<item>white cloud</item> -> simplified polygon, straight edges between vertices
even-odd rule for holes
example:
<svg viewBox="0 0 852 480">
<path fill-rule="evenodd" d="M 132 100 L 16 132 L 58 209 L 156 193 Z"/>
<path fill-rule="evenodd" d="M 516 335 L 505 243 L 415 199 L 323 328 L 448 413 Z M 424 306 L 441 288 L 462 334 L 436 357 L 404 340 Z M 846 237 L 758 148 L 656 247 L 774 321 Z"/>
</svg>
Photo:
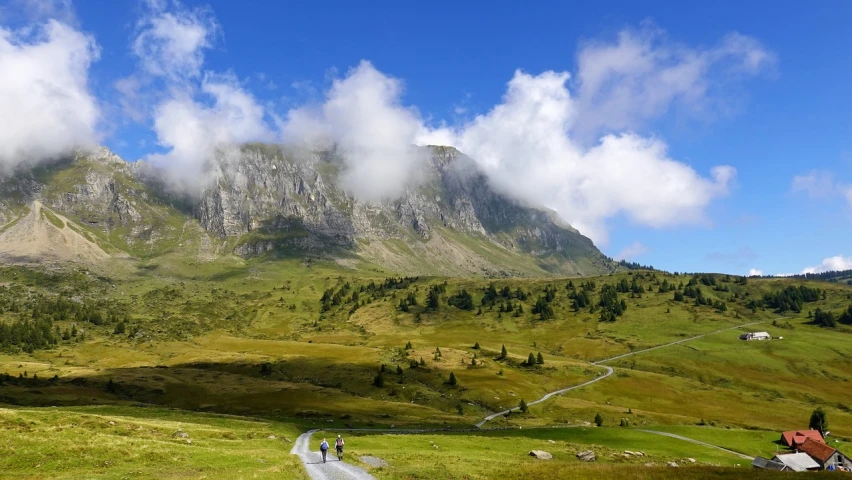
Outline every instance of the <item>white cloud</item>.
<svg viewBox="0 0 852 480">
<path fill-rule="evenodd" d="M 822 273 L 832 271 L 840 271 L 852 269 L 852 257 L 848 257 L 841 255 L 825 258 L 820 265 L 809 267 L 802 270 L 801 274 L 814 273 Z"/>
<path fill-rule="evenodd" d="M 747 75 L 753 75 L 772 68 L 776 58 L 753 38 L 736 33 L 730 33 L 714 46 L 707 48 L 692 48 L 669 41 L 661 30 L 652 26 L 639 30 L 626 29 L 620 32 L 616 42 L 589 42 L 578 52 L 576 81 L 577 111 L 582 120 L 572 125 L 573 133 L 581 139 L 593 139 L 596 132 L 603 131 L 616 131 L 638 128 L 646 119 L 658 117 L 675 104 L 683 111 L 693 114 L 711 115 L 729 108 L 719 89 L 731 79 Z"/>
<path fill-rule="evenodd" d="M 179 2 L 174 1 L 175 8 L 171 11 L 166 11 L 166 2 L 148 2 L 150 12 L 141 19 L 137 25 L 138 33 L 133 43 L 133 52 L 140 60 L 142 68 L 151 75 L 168 77 L 174 80 L 196 77 L 200 76 L 204 58 L 203 51 L 212 47 L 214 38 L 219 28 L 209 9 L 198 8 L 191 10 L 184 8 Z"/>
<path fill-rule="evenodd" d="M 842 187 L 836 184 L 832 173 L 824 170 L 814 170 L 804 175 L 798 175 L 794 177 L 791 188 L 794 193 L 804 193 L 813 198 L 827 198 L 836 194 Z"/>
<path fill-rule="evenodd" d="M 821 199 L 828 199 L 838 197 L 842 197 L 852 209 L 852 184 L 846 184 L 835 180 L 833 173 L 825 170 L 812 170 L 806 174 L 794 176 L 791 189 L 793 193 L 806 193 L 810 198 Z"/>
<path fill-rule="evenodd" d="M 424 160 L 414 147 L 415 139 L 422 129 L 422 120 L 415 109 L 403 106 L 400 100 L 403 90 L 402 81 L 377 71 L 370 62 L 362 61 L 357 67 L 349 71 L 345 77 L 335 79 L 323 103 L 291 110 L 283 126 L 284 139 L 324 146 L 334 144 L 342 155 L 345 166 L 341 179 L 343 188 L 363 200 L 376 201 L 395 196 L 405 187 Z"/>
<path fill-rule="evenodd" d="M 623 249 L 615 256 L 615 260 L 632 260 L 638 257 L 646 254 L 651 251 L 650 247 L 641 243 L 637 241 L 629 245 Z"/>
<path fill-rule="evenodd" d="M 764 274 L 762 270 L 753 268 L 748 271 L 747 276 L 751 277 L 754 276 L 763 276 Z"/>
<path fill-rule="evenodd" d="M 497 188 L 524 201 L 556 210 L 564 219 L 597 242 L 605 243 L 607 238 L 606 219 L 618 215 L 624 215 L 637 224 L 660 227 L 689 223 L 694 224 L 706 222 L 702 209 L 712 200 L 726 194 L 736 172 L 733 167 L 723 165 L 712 168 L 709 178 L 700 175 L 687 165 L 669 158 L 666 145 L 660 140 L 627 133 L 606 135 L 592 148 L 584 148 L 570 136 L 571 127 L 582 120 L 566 85 L 569 75 L 564 72 L 546 72 L 536 76 L 517 71 L 510 82 L 502 103 L 457 130 L 439 129 L 420 136 L 419 143 L 431 143 L 437 140 L 454 145 L 477 161 Z"/>
<path fill-rule="evenodd" d="M 44 24 L 17 31 L 0 28 L 0 119 L 0 164 L 10 165 L 53 158 L 67 153 L 75 148 L 93 146 L 97 141 L 97 126 L 101 116 L 98 104 L 89 90 L 89 66 L 99 58 L 99 49 L 93 38 L 59 21 L 49 20 Z"/>
<path fill-rule="evenodd" d="M 122 109 L 132 119 L 138 122 L 150 117 L 157 142 L 167 152 L 149 155 L 145 158 L 166 173 L 168 181 L 175 187 L 195 191 L 212 179 L 209 164 L 217 154 L 227 153 L 240 144 L 251 141 L 275 141 L 277 137 L 267 120 L 271 115 L 233 73 L 218 73 L 204 70 L 204 51 L 212 47 L 220 28 L 211 11 L 205 8 L 187 9 L 179 1 L 149 0 L 147 4 L 148 11 L 137 24 L 137 35 L 133 42 L 133 51 L 139 61 L 139 71 L 117 82 L 115 86 L 121 94 Z"/>
<path fill-rule="evenodd" d="M 188 95 L 178 96 L 162 103 L 156 109 L 154 115 L 154 129 L 160 145 L 169 148 L 168 153 L 148 156 L 149 161 L 162 168 L 181 184 L 199 187 L 203 179 L 201 175 L 217 150 L 223 150 L 247 141 L 272 141 L 276 138 L 265 121 L 265 110 L 251 95 L 244 90 L 234 76 L 207 74 L 201 84 L 202 99 L 197 99 Z"/>
</svg>

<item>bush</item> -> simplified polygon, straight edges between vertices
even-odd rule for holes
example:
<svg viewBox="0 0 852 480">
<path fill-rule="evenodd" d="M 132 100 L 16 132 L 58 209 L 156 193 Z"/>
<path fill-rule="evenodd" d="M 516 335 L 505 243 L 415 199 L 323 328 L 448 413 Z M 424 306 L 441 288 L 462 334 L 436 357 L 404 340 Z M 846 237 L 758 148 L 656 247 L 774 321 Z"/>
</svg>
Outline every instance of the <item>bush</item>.
<svg viewBox="0 0 852 480">
<path fill-rule="evenodd" d="M 601 427 L 603 424 L 603 417 L 598 412 L 594 418 L 594 422 L 596 426 Z"/>
</svg>

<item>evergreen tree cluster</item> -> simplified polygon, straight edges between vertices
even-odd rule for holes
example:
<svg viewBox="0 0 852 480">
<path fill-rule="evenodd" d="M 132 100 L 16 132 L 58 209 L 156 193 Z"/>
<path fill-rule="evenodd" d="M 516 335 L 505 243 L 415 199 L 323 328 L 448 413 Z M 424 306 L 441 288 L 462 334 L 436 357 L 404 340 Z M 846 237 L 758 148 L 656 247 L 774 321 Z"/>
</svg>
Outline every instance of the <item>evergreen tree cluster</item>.
<svg viewBox="0 0 852 480">
<path fill-rule="evenodd" d="M 617 289 L 615 286 L 608 284 L 604 284 L 601 289 L 600 299 L 598 304 L 601 308 L 601 312 L 600 321 L 615 321 L 617 317 L 622 315 L 626 311 L 627 307 L 626 301 L 622 299 L 619 302 Z"/>
<path fill-rule="evenodd" d="M 43 294 L 32 295 L 19 287 L 1 286 L 0 291 L 0 336 L 0 350 L 8 351 L 19 349 L 28 353 L 41 349 L 50 348 L 61 340 L 70 340 L 77 335 L 77 324 L 88 324 L 100 326 L 106 324 L 122 324 L 128 322 L 128 316 L 124 308 L 111 301 L 73 300 L 63 295 L 52 296 Z M 56 321 L 72 322 L 71 330 L 60 331 Z"/>
<path fill-rule="evenodd" d="M 5 323 L 0 320 L 0 350 L 8 351 L 14 348 L 19 348 L 25 352 L 30 353 L 36 350 L 49 348 L 58 343 L 59 339 L 59 335 L 55 332 L 52 319 L 48 317 L 44 317 L 36 320 L 28 319 L 17 319 L 11 323 Z"/>
<path fill-rule="evenodd" d="M 522 301 L 526 301 L 530 295 L 519 287 L 513 292 L 509 286 L 505 286 L 498 291 L 493 283 L 484 289 L 483 293 L 483 297 L 481 301 L 481 306 L 494 306 L 499 302 L 512 299 L 516 299 Z"/>
<path fill-rule="evenodd" d="M 797 286 L 789 286 L 780 291 L 765 294 L 763 298 L 763 304 L 767 307 L 775 309 L 779 313 L 790 311 L 797 313 L 801 312 L 804 304 L 814 302 L 819 300 L 822 292 L 820 289 L 802 285 Z"/>
<path fill-rule="evenodd" d="M 325 290 L 320 300 L 322 313 L 330 311 L 333 307 L 351 303 L 353 304 L 352 313 L 357 307 L 386 296 L 390 291 L 407 289 L 413 284 L 419 280 L 419 277 L 391 277 L 385 279 L 380 284 L 373 281 L 366 285 L 362 285 L 355 288 L 349 282 L 345 282 L 337 291 L 333 288 Z M 362 295 L 370 296 L 369 300 L 365 301 L 361 299 Z"/>
<path fill-rule="evenodd" d="M 449 305 L 460 309 L 469 311 L 473 310 L 474 306 L 472 297 L 468 291 L 463 289 L 455 295 L 449 297 L 448 302 Z"/>
<path fill-rule="evenodd" d="M 829 311 L 824 311 L 818 307 L 813 314 L 813 323 L 820 326 L 833 328 L 837 326 L 837 321 L 834 314 Z M 844 315 L 848 312 L 848 308 L 846 313 L 844 311 Z"/>
</svg>

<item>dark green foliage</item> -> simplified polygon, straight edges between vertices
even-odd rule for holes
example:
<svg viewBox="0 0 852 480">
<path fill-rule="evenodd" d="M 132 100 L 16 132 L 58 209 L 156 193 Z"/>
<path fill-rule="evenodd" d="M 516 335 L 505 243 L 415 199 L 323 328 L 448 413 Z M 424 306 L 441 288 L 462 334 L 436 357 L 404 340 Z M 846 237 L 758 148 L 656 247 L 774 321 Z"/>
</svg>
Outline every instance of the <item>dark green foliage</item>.
<svg viewBox="0 0 852 480">
<path fill-rule="evenodd" d="M 265 363 L 261 365 L 260 374 L 263 376 L 267 376 L 269 375 L 273 372 L 269 363 Z"/>
<path fill-rule="evenodd" d="M 840 323 L 848 325 L 852 325 L 852 305 L 851 305 L 847 307 L 847 309 L 839 316 L 838 320 Z"/>
<path fill-rule="evenodd" d="M 803 285 L 797 286 L 789 286 L 778 292 L 764 294 L 763 303 L 766 307 L 775 309 L 779 313 L 783 313 L 787 311 L 792 311 L 798 313 L 802 311 L 804 303 L 808 303 L 818 301 L 821 296 L 821 289 L 809 287 Z"/>
<path fill-rule="evenodd" d="M 106 386 L 106 391 L 112 394 L 116 394 L 118 389 L 117 384 L 110 378 Z"/>
<path fill-rule="evenodd" d="M 448 379 L 447 384 L 451 386 L 456 386 L 458 382 L 453 372 L 451 372 Z"/>
<path fill-rule="evenodd" d="M 544 358 L 541 352 L 539 352 L 536 359 L 536 363 L 540 365 L 543 365 L 544 363 Z"/>
<path fill-rule="evenodd" d="M 374 378 L 372 385 L 376 387 L 381 388 L 384 386 L 384 378 L 381 372 Z"/>
<path fill-rule="evenodd" d="M 496 289 L 492 283 L 484 291 L 483 298 L 480 305 L 486 306 L 487 305 L 492 306 L 496 303 L 498 296 Z"/>
<path fill-rule="evenodd" d="M 427 296 L 426 309 L 430 311 L 437 311 L 440 306 L 440 289 L 434 286 L 431 287 Z"/>
<path fill-rule="evenodd" d="M 554 313 L 553 309 L 544 297 L 539 297 L 534 306 L 531 313 L 540 315 L 540 320 L 548 320 L 554 318 Z"/>
<path fill-rule="evenodd" d="M 380 366 L 380 373 L 386 372 L 386 366 L 383 362 Z"/>
<path fill-rule="evenodd" d="M 573 298 L 572 307 L 575 312 L 579 311 L 583 308 L 589 307 L 592 303 L 589 293 L 585 290 L 582 290 L 578 293 L 569 294 L 569 298 Z"/>
<path fill-rule="evenodd" d="M 419 361 L 419 365 L 421 366 L 425 366 L 426 364 L 423 358 L 421 357 Z"/>
<path fill-rule="evenodd" d="M 126 330 L 126 326 L 124 322 L 119 322 L 115 327 L 113 331 L 113 334 L 124 334 Z"/>
<path fill-rule="evenodd" d="M 403 370 L 401 366 L 397 366 L 396 374 L 401 375 L 403 374 Z"/>
<path fill-rule="evenodd" d="M 471 348 L 476 349 L 480 349 L 480 344 L 477 342 L 475 342 L 474 346 Z"/>
<path fill-rule="evenodd" d="M 813 315 L 813 323 L 820 326 L 832 328 L 836 326 L 837 323 L 834 314 L 831 312 L 824 311 L 817 307 Z"/>
<path fill-rule="evenodd" d="M 457 308 L 464 310 L 470 311 L 474 309 L 473 299 L 471 295 L 463 288 L 460 292 L 453 296 L 448 299 L 448 304 Z"/>
<path fill-rule="evenodd" d="M 528 413 L 528 406 L 524 399 L 521 399 L 519 403 L 519 409 L 521 413 Z"/>
<path fill-rule="evenodd" d="M 530 353 L 527 360 L 526 365 L 527 366 L 535 366 L 536 364 L 536 358 L 533 353 Z"/>
<path fill-rule="evenodd" d="M 405 346 L 405 350 L 411 350 L 413 347 L 410 341 L 408 341 Z"/>
<path fill-rule="evenodd" d="M 818 430 L 824 436 L 828 428 L 827 415 L 822 407 L 817 407 L 812 413 L 810 417 L 809 424 L 809 428 L 813 430 Z"/>
<path fill-rule="evenodd" d="M 609 284 L 604 284 L 601 290 L 599 305 L 601 308 L 601 312 L 600 321 L 615 321 L 616 317 L 623 314 L 627 307 L 626 302 L 623 300 L 619 301 L 616 287 Z"/>
<path fill-rule="evenodd" d="M 601 427 L 603 424 L 603 418 L 598 412 L 594 418 L 594 423 L 599 427 Z"/>
<path fill-rule="evenodd" d="M 673 300 L 676 301 L 681 302 L 685 301 L 685 296 L 682 292 L 678 291 L 675 291 L 674 293 Z"/>
<path fill-rule="evenodd" d="M 501 349 L 501 353 L 499 357 L 497 358 L 502 359 L 506 359 L 508 354 L 507 355 L 507 350 L 504 344 Z"/>
</svg>

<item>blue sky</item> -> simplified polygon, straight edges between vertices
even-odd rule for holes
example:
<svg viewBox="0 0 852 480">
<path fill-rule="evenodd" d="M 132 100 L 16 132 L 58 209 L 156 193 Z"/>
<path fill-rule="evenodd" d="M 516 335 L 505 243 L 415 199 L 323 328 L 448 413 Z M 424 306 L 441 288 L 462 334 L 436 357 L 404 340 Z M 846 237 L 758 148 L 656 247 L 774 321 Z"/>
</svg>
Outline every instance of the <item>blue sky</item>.
<svg viewBox="0 0 852 480">
<path fill-rule="evenodd" d="M 289 138 L 313 125 L 336 140 L 374 118 L 390 119 L 396 136 L 379 145 L 354 143 L 352 151 L 388 154 L 387 145 L 404 138 L 448 139 L 491 169 L 494 185 L 523 200 L 547 205 L 592 236 L 605 253 L 675 271 L 716 271 L 744 274 L 753 269 L 769 274 L 798 273 L 804 269 L 852 268 L 852 249 L 847 245 L 852 217 L 852 136 L 849 51 L 852 33 L 846 26 L 852 7 L 848 2 L 597 2 L 582 4 L 544 1 L 525 6 L 515 2 L 295 2 L 254 1 L 156 2 L 45 1 L 13 0 L 0 9 L 0 27 L 15 36 L 21 59 L 32 53 L 23 47 L 45 41 L 25 32 L 53 19 L 91 41 L 86 62 L 84 91 L 95 111 L 81 121 L 64 111 L 56 117 L 83 127 L 68 128 L 69 138 L 92 137 L 128 160 L 146 158 L 170 164 L 195 165 L 208 145 L 191 135 L 237 140 Z M 203 40 L 171 57 L 168 48 L 172 33 L 157 29 L 157 20 L 170 15 L 200 28 Z M 561 112 L 560 122 L 513 121 L 553 107 Z M 620 71 L 592 88 L 592 73 L 603 66 Z M 217 105 L 227 100 L 237 106 L 239 119 L 225 118 Z M 365 92 L 376 95 L 378 105 L 345 103 Z M 648 65 L 632 67 L 629 47 L 639 47 Z M 550 128 L 563 141 L 529 140 Z M 573 192 L 585 184 L 606 186 L 579 198 Z M 203 135 L 184 128 L 198 118 L 207 122 Z M 618 135 L 618 145 L 596 149 L 604 135 Z M 369 177 L 373 158 L 352 166 Z M 21 97 L 14 85 L 0 88 L 0 96 Z M 732 166 L 737 175 L 716 176 L 716 166 Z M 662 208 L 682 197 L 690 197 L 683 205 Z M 646 140 L 664 148 L 649 154 Z M 680 185 L 682 196 L 663 192 Z M 659 84 L 677 74 L 671 88 Z M 694 76 L 682 73 L 694 67 L 702 71 Z"/>
</svg>

